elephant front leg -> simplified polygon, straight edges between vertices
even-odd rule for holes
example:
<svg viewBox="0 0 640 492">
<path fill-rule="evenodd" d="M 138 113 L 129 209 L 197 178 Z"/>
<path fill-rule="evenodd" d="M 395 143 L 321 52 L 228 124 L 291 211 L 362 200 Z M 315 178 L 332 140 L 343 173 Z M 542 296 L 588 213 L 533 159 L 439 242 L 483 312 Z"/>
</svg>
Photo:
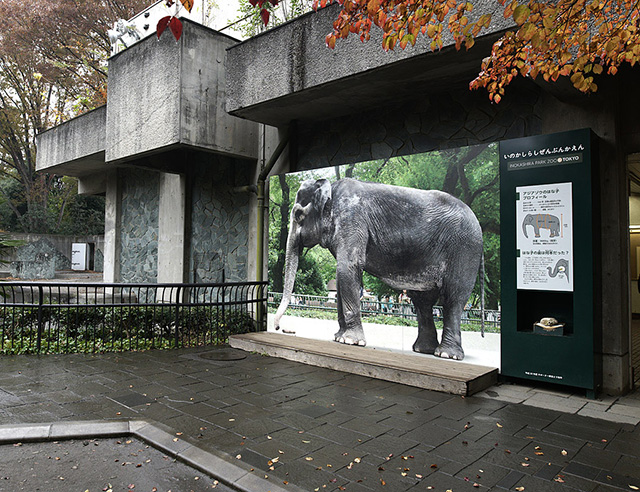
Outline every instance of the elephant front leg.
<svg viewBox="0 0 640 492">
<path fill-rule="evenodd" d="M 463 310 L 463 304 L 453 306 L 443 306 L 443 329 L 442 340 L 440 344 L 434 352 L 434 355 L 443 358 L 448 358 L 456 360 L 460 360 L 464 359 L 464 352 L 462 348 L 461 341 L 460 323 Z"/>
<path fill-rule="evenodd" d="M 334 340 L 340 343 L 355 345 L 366 346 L 366 341 L 361 321 L 360 298 L 360 281 L 357 274 L 352 272 L 353 267 L 349 268 L 344 272 L 338 267 L 337 277 L 338 303 L 338 320 L 340 328 L 338 332 L 334 335 Z M 360 279 L 362 274 L 360 269 Z"/>
<path fill-rule="evenodd" d="M 418 336 L 412 348 L 415 352 L 427 354 L 433 354 L 438 346 L 438 342 L 436 329 L 433 317 L 433 306 L 437 299 L 437 293 L 417 292 L 410 292 L 409 295 L 416 309 L 418 324 Z"/>
</svg>

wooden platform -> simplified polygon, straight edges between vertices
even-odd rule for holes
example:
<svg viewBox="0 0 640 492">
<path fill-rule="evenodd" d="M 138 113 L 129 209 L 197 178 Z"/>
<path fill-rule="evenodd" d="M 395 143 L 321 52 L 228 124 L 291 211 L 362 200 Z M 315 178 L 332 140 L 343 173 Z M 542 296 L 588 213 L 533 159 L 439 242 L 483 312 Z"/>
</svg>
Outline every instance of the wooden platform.
<svg viewBox="0 0 640 492">
<path fill-rule="evenodd" d="M 356 346 L 346 345 L 329 341 L 322 341 L 268 332 L 261 332 L 231 336 L 229 342 L 231 347 L 312 365 L 437 391 L 461 395 L 470 395 L 488 388 L 497 382 L 498 369 L 426 356 L 410 355 Z"/>
</svg>

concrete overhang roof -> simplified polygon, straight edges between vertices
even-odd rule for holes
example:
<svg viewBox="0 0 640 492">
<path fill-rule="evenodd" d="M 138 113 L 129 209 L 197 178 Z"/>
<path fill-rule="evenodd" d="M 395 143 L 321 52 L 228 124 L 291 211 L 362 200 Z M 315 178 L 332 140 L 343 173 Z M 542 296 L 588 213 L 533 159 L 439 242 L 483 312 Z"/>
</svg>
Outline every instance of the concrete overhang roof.
<svg viewBox="0 0 640 492">
<path fill-rule="evenodd" d="M 501 5 L 494 0 L 474 1 L 474 17 L 489 12 L 493 14 L 492 26 L 481 35 L 472 49 L 456 51 L 451 35 L 444 36 L 444 48 L 432 53 L 427 36 L 420 36 L 415 46 L 384 52 L 381 46 L 381 31 L 373 27 L 371 41 L 363 43 L 353 34 L 346 40 L 339 40 L 334 51 L 325 46 L 325 37 L 332 29 L 332 24 L 340 9 L 336 5 L 308 14 L 227 49 L 227 111 L 232 115 L 275 126 L 283 126 L 294 120 L 315 121 L 390 104 L 396 101 L 414 98 L 426 93 L 434 93 L 455 85 L 466 86 L 479 72 L 481 59 L 489 55 L 492 43 L 513 23 L 503 17 Z"/>
</svg>

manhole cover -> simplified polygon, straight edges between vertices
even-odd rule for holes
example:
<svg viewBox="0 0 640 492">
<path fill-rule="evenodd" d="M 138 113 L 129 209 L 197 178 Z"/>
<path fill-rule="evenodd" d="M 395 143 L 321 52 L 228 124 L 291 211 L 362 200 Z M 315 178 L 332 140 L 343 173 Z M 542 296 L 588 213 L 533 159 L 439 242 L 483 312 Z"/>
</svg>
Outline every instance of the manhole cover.
<svg viewBox="0 0 640 492">
<path fill-rule="evenodd" d="M 211 351 L 200 354 L 199 357 L 203 359 L 218 361 L 228 361 L 241 360 L 247 357 L 246 353 L 242 351 L 233 349 L 217 349 Z"/>
</svg>

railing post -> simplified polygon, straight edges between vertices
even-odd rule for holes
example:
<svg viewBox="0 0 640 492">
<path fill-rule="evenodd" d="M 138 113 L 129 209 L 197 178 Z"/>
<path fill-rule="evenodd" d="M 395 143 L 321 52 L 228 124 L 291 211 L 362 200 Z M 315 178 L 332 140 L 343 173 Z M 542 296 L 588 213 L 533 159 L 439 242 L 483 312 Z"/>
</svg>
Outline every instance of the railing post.
<svg viewBox="0 0 640 492">
<path fill-rule="evenodd" d="M 38 291 L 39 299 L 37 317 L 38 326 L 37 337 L 37 342 L 36 351 L 39 355 L 41 348 L 41 343 L 43 328 L 43 287 L 38 285 Z"/>
<path fill-rule="evenodd" d="M 257 291 L 254 288 L 254 292 L 258 295 L 256 295 L 257 307 L 256 311 L 258 331 L 266 331 L 266 301 L 261 300 L 265 297 L 264 294 L 264 285 L 256 285 Z"/>
<path fill-rule="evenodd" d="M 180 301 L 181 287 L 179 286 L 177 287 L 176 298 L 176 305 L 175 328 L 175 348 L 178 348 L 179 342 L 179 321 L 180 305 Z"/>
</svg>

